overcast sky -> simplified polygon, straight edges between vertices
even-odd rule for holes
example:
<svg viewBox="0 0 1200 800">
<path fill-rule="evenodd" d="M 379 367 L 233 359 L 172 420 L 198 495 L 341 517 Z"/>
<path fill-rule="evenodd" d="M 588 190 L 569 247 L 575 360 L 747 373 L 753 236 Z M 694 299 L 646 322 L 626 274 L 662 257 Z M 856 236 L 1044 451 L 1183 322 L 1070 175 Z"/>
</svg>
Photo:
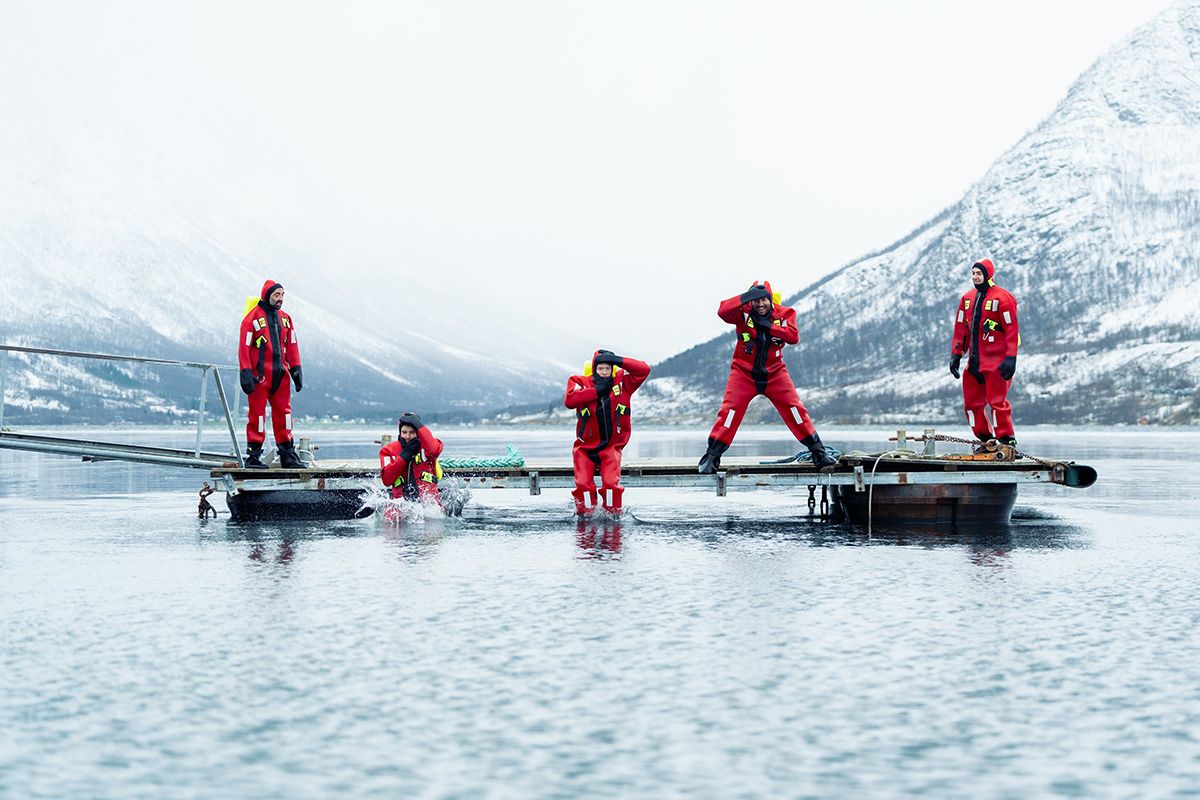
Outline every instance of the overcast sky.
<svg viewBox="0 0 1200 800">
<path fill-rule="evenodd" d="M 656 361 L 721 331 L 716 303 L 763 276 L 790 294 L 867 251 L 887 245 L 959 198 L 996 158 L 1048 114 L 1082 70 L 1167 3 L 1094 0 L 755 2 L 167 2 L 0 2 L 0 60 L 7 99 L 19 92 L 65 126 L 111 127 L 140 154 L 133 170 L 204 178 L 218 198 L 252 224 L 313 250 L 366 292 L 395 291 L 398 275 L 426 302 L 452 301 L 463 316 L 485 303 L 510 305 L 514 318 L 546 319 L 587 339 Z M 29 157 L 103 160 L 95 130 L 62 151 Z"/>
</svg>

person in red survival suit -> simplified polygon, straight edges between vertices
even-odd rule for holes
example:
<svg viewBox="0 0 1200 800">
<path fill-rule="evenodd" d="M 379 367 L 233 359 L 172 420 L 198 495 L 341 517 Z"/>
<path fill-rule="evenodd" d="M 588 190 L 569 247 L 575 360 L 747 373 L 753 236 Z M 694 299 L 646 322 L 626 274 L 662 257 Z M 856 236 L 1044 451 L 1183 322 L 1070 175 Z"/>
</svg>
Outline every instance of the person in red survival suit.
<svg viewBox="0 0 1200 800">
<path fill-rule="evenodd" d="M 263 285 L 259 300 L 249 308 L 241 323 L 238 351 L 241 389 L 248 395 L 247 456 L 245 467 L 266 468 L 260 457 L 265 439 L 266 406 L 270 404 L 274 435 L 282 468 L 301 468 L 303 464 L 296 452 L 292 436 L 292 417 L 290 399 L 290 387 L 293 382 L 298 393 L 302 388 L 302 372 L 295 328 L 290 315 L 282 310 L 285 290 L 278 282 L 268 279 Z"/>
<path fill-rule="evenodd" d="M 443 450 L 443 442 L 434 436 L 415 413 L 406 412 L 400 416 L 398 423 L 399 439 L 384 446 L 379 451 L 382 484 L 391 489 L 392 499 L 421 500 L 431 500 L 440 503 L 438 487 L 441 471 L 438 459 Z"/>
<path fill-rule="evenodd" d="M 752 399 L 764 394 L 773 404 L 797 440 L 811 451 L 814 466 L 820 469 L 832 466 L 837 462 L 826 450 L 805 407 L 801 402 L 782 358 L 783 346 L 799 342 L 795 309 L 778 305 L 779 299 L 767 281 L 750 285 L 750 290 L 721 302 L 717 313 L 722 320 L 736 327 L 738 339 L 733 356 L 730 373 L 717 420 L 710 433 L 707 450 L 697 466 L 700 474 L 712 474 L 718 471 L 721 457 L 731 444 Z"/>
<path fill-rule="evenodd" d="M 573 376 L 568 380 L 564 398 L 565 406 L 577 412 L 577 435 L 572 450 L 576 488 L 572 491 L 578 515 L 591 513 L 596 507 L 597 496 L 594 479 L 597 466 L 601 475 L 603 508 L 611 513 L 620 513 L 623 490 L 619 485 L 622 451 L 629 440 L 631 429 L 631 396 L 649 376 L 651 369 L 647 363 L 632 358 L 617 356 L 609 350 L 596 350 L 591 361 L 584 368 L 584 374 Z"/>
<path fill-rule="evenodd" d="M 1016 444 L 1011 408 L 1007 396 L 1015 370 L 1020 339 L 1017 315 L 1017 301 L 1011 294 L 993 283 L 995 268 L 991 260 L 984 259 L 973 264 L 971 271 L 972 288 L 963 295 L 956 310 L 949 368 L 955 379 L 959 378 L 962 355 L 969 353 L 966 375 L 961 378 L 966 418 L 976 437 L 985 442 L 996 437 L 1002 443 L 1012 446 Z M 991 408 L 993 417 L 989 420 L 985 413 L 985 404 Z"/>
</svg>

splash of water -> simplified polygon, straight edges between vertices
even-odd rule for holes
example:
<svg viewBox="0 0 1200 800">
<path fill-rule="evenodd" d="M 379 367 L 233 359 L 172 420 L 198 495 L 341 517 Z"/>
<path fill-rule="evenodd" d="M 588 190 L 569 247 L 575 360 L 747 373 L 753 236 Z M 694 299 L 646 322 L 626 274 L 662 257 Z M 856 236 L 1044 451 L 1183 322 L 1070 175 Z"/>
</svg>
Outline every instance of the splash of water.
<svg viewBox="0 0 1200 800">
<path fill-rule="evenodd" d="M 422 523 L 435 516 L 461 516 L 462 510 L 473 495 L 465 480 L 455 477 L 443 478 L 439 485 L 440 501 L 425 496 L 415 501 L 391 497 L 390 489 L 374 484 L 366 485 L 360 497 L 361 506 L 359 516 L 365 516 L 365 510 L 370 509 L 392 523 Z"/>
</svg>

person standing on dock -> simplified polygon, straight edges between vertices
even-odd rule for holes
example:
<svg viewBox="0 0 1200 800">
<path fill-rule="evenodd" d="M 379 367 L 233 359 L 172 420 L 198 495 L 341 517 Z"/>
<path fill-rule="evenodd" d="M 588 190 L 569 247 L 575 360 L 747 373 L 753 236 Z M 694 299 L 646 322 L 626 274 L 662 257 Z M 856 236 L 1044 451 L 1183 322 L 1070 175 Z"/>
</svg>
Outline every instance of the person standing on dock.
<svg viewBox="0 0 1200 800">
<path fill-rule="evenodd" d="M 296 451 L 292 435 L 291 384 L 300 392 L 302 387 L 302 369 L 294 324 L 290 315 L 282 310 L 285 293 L 284 286 L 269 278 L 264 284 L 258 301 L 250 300 L 240 328 L 238 355 L 241 388 L 248 397 L 247 454 L 245 466 L 253 468 L 267 468 L 261 459 L 265 436 L 266 407 L 270 405 L 274 435 L 282 468 L 302 468 L 303 464 Z"/>
<path fill-rule="evenodd" d="M 379 451 L 381 480 L 385 486 L 390 488 L 392 499 L 404 499 L 412 501 L 427 500 L 440 503 L 438 484 L 442 474 L 438 459 L 443 450 L 443 443 L 424 425 L 419 416 L 412 412 L 405 412 L 398 419 L 398 439 L 383 446 Z"/>
<path fill-rule="evenodd" d="M 996 438 L 1003 444 L 1015 446 L 1016 442 L 1011 409 L 1007 396 L 1015 370 L 1020 339 L 1017 315 L 1017 301 L 1011 294 L 994 283 L 995 268 L 991 260 L 984 259 L 973 264 L 970 275 L 973 286 L 960 299 L 956 312 L 949 369 L 954 378 L 959 379 L 962 356 L 969 353 L 966 374 L 961 377 L 966 419 L 976 436 L 982 443 Z M 985 404 L 992 409 L 991 420 L 985 413 Z"/>
<path fill-rule="evenodd" d="M 698 471 L 702 474 L 713 474 L 719 470 L 721 456 L 732 443 L 750 402 L 758 395 L 765 395 L 772 403 L 793 435 L 811 452 L 813 465 L 819 469 L 831 467 L 837 462 L 826 450 L 786 368 L 782 356 L 783 346 L 799 342 L 795 309 L 778 304 L 780 299 L 767 281 L 753 283 L 747 291 L 720 302 L 717 313 L 721 319 L 736 327 L 737 337 L 730 373 L 717 419 L 709 435 L 707 451 L 699 462 Z"/>
<path fill-rule="evenodd" d="M 614 514 L 621 512 L 623 489 L 619 485 L 623 449 L 629 440 L 631 431 L 631 396 L 649 376 L 651 368 L 647 363 L 632 358 L 619 356 L 608 350 L 600 349 L 595 352 L 591 361 L 585 364 L 583 374 L 569 377 L 564 398 L 565 407 L 575 410 L 577 418 L 577 433 L 572 452 L 576 488 L 572 492 L 578 515 L 590 514 L 597 506 L 595 472 L 600 469 L 603 509 Z"/>
</svg>

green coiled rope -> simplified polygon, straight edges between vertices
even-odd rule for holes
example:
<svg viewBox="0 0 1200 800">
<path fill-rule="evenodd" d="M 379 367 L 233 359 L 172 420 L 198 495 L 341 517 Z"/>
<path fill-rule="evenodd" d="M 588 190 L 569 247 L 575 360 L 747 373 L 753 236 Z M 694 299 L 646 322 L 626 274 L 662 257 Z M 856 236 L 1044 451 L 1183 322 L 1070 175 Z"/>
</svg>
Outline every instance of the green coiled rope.
<svg viewBox="0 0 1200 800">
<path fill-rule="evenodd" d="M 505 456 L 497 458 L 439 458 L 438 461 L 444 469 L 454 469 L 458 470 L 466 469 L 501 468 L 517 468 L 525 466 L 525 460 L 514 445 L 508 444 Z"/>
</svg>

